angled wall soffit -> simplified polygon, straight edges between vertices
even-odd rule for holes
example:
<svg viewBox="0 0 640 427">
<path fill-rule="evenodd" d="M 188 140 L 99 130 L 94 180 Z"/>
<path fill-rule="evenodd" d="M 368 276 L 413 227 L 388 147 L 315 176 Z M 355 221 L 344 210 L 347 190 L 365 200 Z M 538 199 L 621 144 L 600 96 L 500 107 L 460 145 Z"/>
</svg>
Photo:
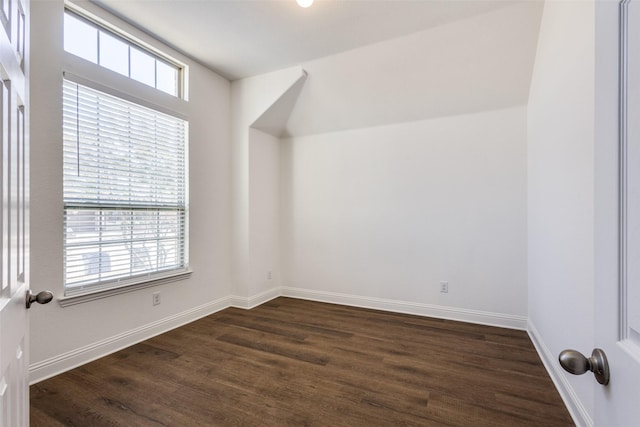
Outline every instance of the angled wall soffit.
<svg viewBox="0 0 640 427">
<path fill-rule="evenodd" d="M 307 72 L 303 70 L 301 76 L 268 108 L 249 127 L 257 129 L 278 138 L 285 135 L 287 123 L 307 78 Z"/>
</svg>

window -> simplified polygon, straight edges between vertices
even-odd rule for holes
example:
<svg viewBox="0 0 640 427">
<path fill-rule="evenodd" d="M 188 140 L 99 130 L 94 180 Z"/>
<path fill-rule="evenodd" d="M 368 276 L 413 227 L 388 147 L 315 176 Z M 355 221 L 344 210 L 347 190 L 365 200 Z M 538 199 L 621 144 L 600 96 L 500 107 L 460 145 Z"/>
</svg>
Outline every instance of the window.
<svg viewBox="0 0 640 427">
<path fill-rule="evenodd" d="M 169 272 L 184 271 L 188 265 L 187 240 L 187 122 L 183 120 L 64 79 L 63 88 L 64 187 L 64 235 L 65 295 L 83 294 L 90 290 L 110 289 L 143 280 L 162 276 Z"/>
<path fill-rule="evenodd" d="M 63 146 L 64 268 L 65 306 L 132 289 L 180 279 L 188 276 L 188 115 L 188 102 L 182 88 L 186 86 L 187 67 L 162 52 L 154 41 L 141 42 L 111 24 L 99 10 L 96 15 L 68 4 L 64 12 Z"/>
<path fill-rule="evenodd" d="M 64 50 L 93 63 L 174 96 L 179 96 L 181 68 L 169 60 L 147 50 L 117 33 L 96 24 L 73 12 L 66 10 L 64 20 Z"/>
</svg>

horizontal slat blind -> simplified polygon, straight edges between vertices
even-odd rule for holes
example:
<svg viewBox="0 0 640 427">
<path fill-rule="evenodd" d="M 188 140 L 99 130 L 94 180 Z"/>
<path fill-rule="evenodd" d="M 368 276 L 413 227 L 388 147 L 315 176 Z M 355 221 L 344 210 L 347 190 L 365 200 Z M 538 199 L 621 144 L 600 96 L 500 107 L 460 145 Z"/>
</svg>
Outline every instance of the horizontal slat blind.
<svg viewBox="0 0 640 427">
<path fill-rule="evenodd" d="M 173 270 L 186 268 L 186 132 L 187 123 L 182 120 L 66 80 L 63 87 L 65 250 L 65 286 L 67 295 L 95 287 L 114 287 L 141 276 L 151 276 Z"/>
</svg>

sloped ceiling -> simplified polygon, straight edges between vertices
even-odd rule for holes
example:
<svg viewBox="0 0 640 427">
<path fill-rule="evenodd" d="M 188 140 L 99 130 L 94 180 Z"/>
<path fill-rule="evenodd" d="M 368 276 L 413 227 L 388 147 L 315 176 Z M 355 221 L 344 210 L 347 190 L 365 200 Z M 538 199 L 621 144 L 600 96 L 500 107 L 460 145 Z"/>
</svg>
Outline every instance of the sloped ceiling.
<svg viewBox="0 0 640 427">
<path fill-rule="evenodd" d="M 91 0 L 95 3 L 189 56 L 231 80 L 260 74 L 296 65 L 310 60 L 421 31 L 508 6 L 516 0 L 316 0 L 314 5 L 306 9 L 300 8 L 293 0 Z M 80 5 L 85 0 L 77 0 Z"/>
<path fill-rule="evenodd" d="M 306 80 L 307 75 L 304 71 L 300 78 L 273 103 L 250 127 L 263 131 L 275 137 L 281 137 L 287 134 L 286 126 L 289 121 L 292 112 Z"/>
<path fill-rule="evenodd" d="M 519 106 L 527 103 L 543 6 L 540 0 L 318 0 L 308 9 L 299 8 L 293 0 L 91 0 L 97 4 L 231 80 L 254 76 L 299 65 L 308 72 L 308 77 L 286 104 L 290 115 L 284 127 L 268 130 L 286 136 L 299 136 L 384 125 Z M 283 112 L 278 110 L 278 123 L 284 123 Z M 255 124 L 263 129 L 268 119 Z"/>
<path fill-rule="evenodd" d="M 301 64 L 308 74 L 308 78 L 287 123 L 283 136 L 299 136 L 384 125 L 508 108 L 527 104 L 537 45 L 538 35 L 543 5 L 537 1 L 518 4 L 403 37 L 389 40 Z"/>
</svg>

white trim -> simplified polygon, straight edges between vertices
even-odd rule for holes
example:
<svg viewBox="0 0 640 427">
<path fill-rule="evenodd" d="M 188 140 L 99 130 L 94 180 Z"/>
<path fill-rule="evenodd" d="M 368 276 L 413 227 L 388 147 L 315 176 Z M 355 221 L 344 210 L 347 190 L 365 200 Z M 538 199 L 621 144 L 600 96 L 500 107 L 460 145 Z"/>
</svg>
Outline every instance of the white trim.
<svg viewBox="0 0 640 427">
<path fill-rule="evenodd" d="M 230 297 L 230 306 L 233 307 L 245 309 L 251 309 L 256 307 L 280 296 L 282 296 L 281 289 L 280 287 L 276 287 L 253 296 L 249 297 L 243 297 L 234 295 Z"/>
<path fill-rule="evenodd" d="M 192 270 L 182 270 L 162 275 L 152 275 L 141 278 L 137 278 L 133 281 L 123 285 L 118 285 L 118 287 L 112 287 L 105 289 L 101 289 L 99 285 L 97 290 L 90 290 L 85 293 L 60 297 L 58 301 L 61 307 L 65 307 L 109 297 L 138 290 L 183 280 L 190 278 Z"/>
<path fill-rule="evenodd" d="M 526 317 L 418 303 L 319 291 L 290 287 L 276 287 L 255 295 L 247 297 L 233 295 L 218 299 L 191 309 L 79 348 L 30 365 L 29 370 L 30 384 L 34 384 L 102 357 L 181 326 L 229 307 L 251 309 L 280 296 L 366 308 L 467 322 L 522 330 L 526 329 L 527 322 Z"/>
<path fill-rule="evenodd" d="M 170 48 L 163 42 L 144 33 L 146 41 L 127 30 L 130 25 L 122 25 L 119 19 L 116 21 L 111 13 L 98 6 L 87 4 L 80 6 L 69 0 L 64 0 L 64 6 L 65 14 L 69 11 L 73 14 L 87 21 L 98 30 L 104 31 L 122 39 L 131 47 L 146 51 L 154 57 L 175 67 L 178 69 L 178 86 L 176 95 L 168 95 L 188 102 L 187 91 L 188 65 L 183 61 L 177 59 L 172 55 L 167 52 Z M 122 76 L 133 81 L 129 76 Z M 97 66 L 104 69 L 101 65 L 95 64 Z M 156 91 L 161 91 L 153 86 Z M 140 30 L 135 29 L 137 33 Z M 66 50 L 64 55 L 67 56 Z"/>
<path fill-rule="evenodd" d="M 289 287 L 283 287 L 281 296 L 289 297 L 366 308 L 445 319 L 521 330 L 527 330 L 527 317 L 521 316 L 481 311 L 452 307 L 369 297 Z"/>
<path fill-rule="evenodd" d="M 561 369 L 556 357 L 551 352 L 544 342 L 541 336 L 533 323 L 529 319 L 527 331 L 532 342 L 554 384 L 566 406 L 576 426 L 581 427 L 594 427 L 594 422 L 580 399 Z"/>
<path fill-rule="evenodd" d="M 230 306 L 231 297 L 224 297 L 160 320 L 142 326 L 51 358 L 30 365 L 29 370 L 30 385 L 34 384 L 102 357 L 158 335 L 219 311 Z"/>
<path fill-rule="evenodd" d="M 628 19 L 628 10 L 629 0 L 621 0 L 619 8 L 619 20 L 620 24 L 619 35 L 619 121 L 618 125 L 619 139 L 619 219 L 619 227 L 618 231 L 619 241 L 619 260 L 618 268 L 619 280 L 618 284 L 619 292 L 618 302 L 619 318 L 619 340 L 622 341 L 628 338 L 629 333 L 628 322 L 628 255 L 629 251 L 628 232 L 629 204 L 628 181 L 628 152 L 629 148 L 628 139 Z"/>
<path fill-rule="evenodd" d="M 183 68 L 186 66 L 183 62 L 176 59 L 167 54 L 163 50 L 153 46 L 128 33 L 118 26 L 108 20 L 86 10 L 82 7 L 69 0 L 65 0 L 65 13 L 67 10 L 97 29 L 104 31 L 125 41 L 129 46 L 144 50 L 153 56 L 179 69 Z M 161 45 L 163 43 L 158 41 Z"/>
</svg>

